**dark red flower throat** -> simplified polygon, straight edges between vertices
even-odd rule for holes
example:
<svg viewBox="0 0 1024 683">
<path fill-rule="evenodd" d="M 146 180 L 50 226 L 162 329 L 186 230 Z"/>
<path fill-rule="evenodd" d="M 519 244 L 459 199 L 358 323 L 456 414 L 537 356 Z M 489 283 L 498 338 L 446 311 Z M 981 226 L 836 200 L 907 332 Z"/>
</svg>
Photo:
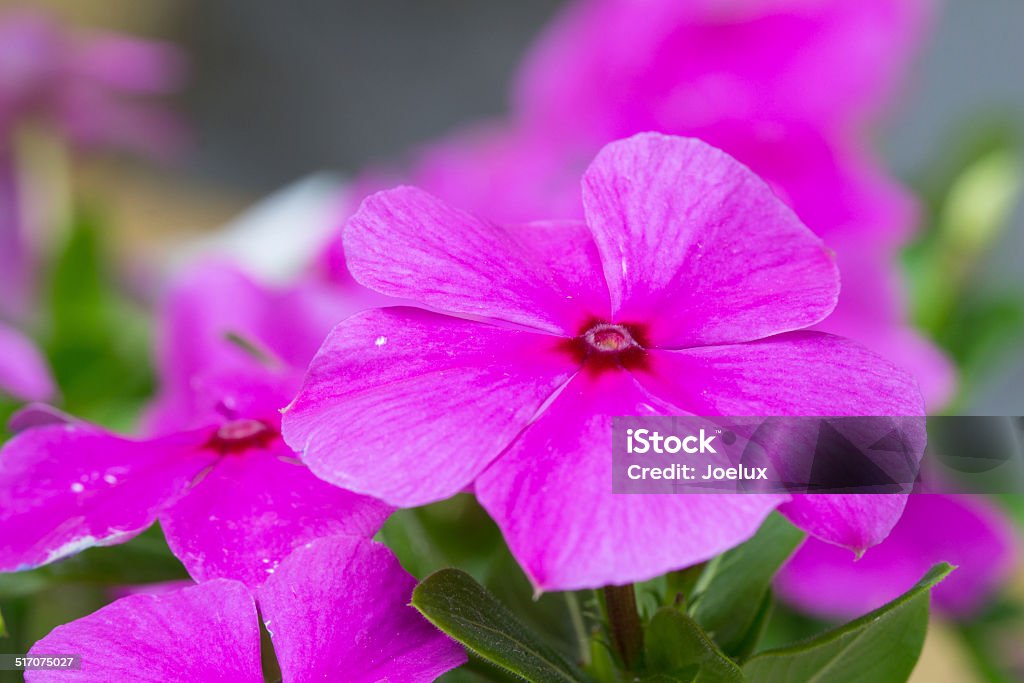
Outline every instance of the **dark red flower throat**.
<svg viewBox="0 0 1024 683">
<path fill-rule="evenodd" d="M 642 326 L 628 323 L 614 323 L 593 319 L 582 326 L 578 336 L 564 341 L 561 346 L 567 352 L 589 372 L 599 372 L 616 368 L 637 369 L 647 365 L 646 332 Z"/>
<path fill-rule="evenodd" d="M 244 418 L 231 420 L 224 423 L 216 430 L 207 443 L 207 447 L 221 454 L 238 453 L 257 448 L 265 448 L 279 437 L 279 432 L 264 421 Z"/>
</svg>

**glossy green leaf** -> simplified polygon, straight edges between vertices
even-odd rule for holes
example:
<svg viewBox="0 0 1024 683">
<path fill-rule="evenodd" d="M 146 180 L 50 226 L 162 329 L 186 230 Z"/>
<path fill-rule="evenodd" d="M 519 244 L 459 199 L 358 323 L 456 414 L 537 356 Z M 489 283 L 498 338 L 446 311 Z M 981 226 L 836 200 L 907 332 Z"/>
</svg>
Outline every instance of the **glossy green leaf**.
<svg viewBox="0 0 1024 683">
<path fill-rule="evenodd" d="M 697 623 L 709 632 L 724 652 L 734 656 L 742 649 L 752 649 L 748 636 L 754 627 L 774 575 L 803 539 L 803 533 L 777 513 L 773 513 L 750 540 L 711 561 L 702 575 L 697 587 L 699 594 L 689 611 Z"/>
<path fill-rule="evenodd" d="M 927 629 L 929 601 L 929 590 L 953 570 L 949 564 L 939 564 L 932 568 L 917 585 L 899 598 L 856 620 L 811 639 L 792 646 L 764 652 L 753 657 L 742 667 L 750 683 L 856 683 L 867 681 L 874 683 L 900 683 L 908 679 L 920 655 Z"/>
<path fill-rule="evenodd" d="M 672 680 L 700 683 L 741 683 L 745 679 L 739 667 L 724 655 L 710 638 L 692 618 L 676 609 L 667 607 L 656 612 L 648 627 L 645 636 L 647 669 L 651 672 L 665 676 Z"/>
<path fill-rule="evenodd" d="M 414 590 L 412 603 L 431 623 L 463 644 L 480 657 L 533 683 L 574 683 L 587 680 L 580 670 L 527 628 L 497 599 L 467 573 L 456 569 L 442 569 L 424 579 Z"/>
</svg>

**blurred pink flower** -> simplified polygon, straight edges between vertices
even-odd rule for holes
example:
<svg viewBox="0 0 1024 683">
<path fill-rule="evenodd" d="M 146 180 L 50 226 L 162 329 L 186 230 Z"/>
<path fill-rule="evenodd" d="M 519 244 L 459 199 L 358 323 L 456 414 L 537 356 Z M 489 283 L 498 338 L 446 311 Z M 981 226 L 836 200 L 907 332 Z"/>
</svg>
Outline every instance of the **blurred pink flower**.
<svg viewBox="0 0 1024 683">
<path fill-rule="evenodd" d="M 84 618 L 59 626 L 33 646 L 29 654 L 74 653 L 82 657 L 81 671 L 26 671 L 27 683 L 42 683 L 72 680 L 93 683 L 106 683 L 117 680 L 186 681 L 229 681 L 233 683 L 262 683 L 259 619 L 263 620 L 285 680 L 296 683 L 330 680 L 364 683 L 392 680 L 407 683 L 426 683 L 467 661 L 463 649 L 432 626 L 408 604 L 416 581 L 404 571 L 387 547 L 365 540 L 332 536 L 300 547 L 282 562 L 277 572 L 254 594 L 241 583 L 222 578 L 168 593 L 130 596 L 117 601 Z"/>
<path fill-rule="evenodd" d="M 646 134 L 605 146 L 583 177 L 584 221 L 564 220 L 503 227 L 463 212 L 416 188 L 400 188 L 368 197 L 345 230 L 345 249 L 355 280 L 382 293 L 412 300 L 443 314 L 399 306 L 356 314 L 335 328 L 310 366 L 303 387 L 283 418 L 284 436 L 319 477 L 397 505 L 412 506 L 443 499 L 472 485 L 535 585 L 544 589 L 571 589 L 644 579 L 704 560 L 744 540 L 776 505 L 813 533 L 852 548 L 864 548 L 882 540 L 902 511 L 903 498 L 843 496 L 613 496 L 610 491 L 610 422 L 613 415 L 665 414 L 730 415 L 922 415 L 923 407 L 912 379 L 885 360 L 845 339 L 801 330 L 824 319 L 835 305 L 839 281 L 827 249 L 755 175 L 727 155 L 697 140 Z"/>
<path fill-rule="evenodd" d="M 904 514 L 885 540 L 858 559 L 847 550 L 809 538 L 778 575 L 776 585 L 779 594 L 788 602 L 809 613 L 825 618 L 847 620 L 861 615 L 897 597 L 912 586 L 929 567 L 942 560 L 957 565 L 957 571 L 932 591 L 934 604 L 944 612 L 955 617 L 971 617 L 1010 575 L 1017 556 L 1017 545 L 1013 528 L 1001 512 L 982 498 L 933 494 L 910 495 Z"/>
<path fill-rule="evenodd" d="M 519 79 L 515 109 L 508 120 L 483 124 L 422 148 L 401 177 L 461 207 L 500 222 L 523 222 L 537 217 L 580 218 L 583 212 L 576 180 L 599 147 L 612 139 L 650 130 L 699 138 L 729 153 L 764 178 L 797 215 L 836 252 L 844 286 L 835 316 L 818 328 L 848 336 L 911 370 L 921 385 L 928 407 L 938 409 L 951 398 L 956 380 L 949 360 L 909 325 L 897 273 L 898 248 L 915 232 L 918 211 L 913 197 L 889 175 L 861 139 L 868 113 L 876 114 L 904 74 L 931 13 L 931 0 L 701 0 L 681 3 L 670 0 L 577 0 L 554 22 L 527 59 Z M 394 183 L 367 173 L 362 190 L 378 189 Z"/>
<path fill-rule="evenodd" d="M 185 127 L 178 114 L 150 100 L 150 96 L 170 94 L 182 85 L 186 63 L 180 51 L 168 44 L 109 33 L 70 30 L 45 13 L 28 9 L 0 12 L 0 316 L 21 319 L 30 312 L 37 261 L 32 244 L 37 225 L 29 225 L 26 194 L 13 141 L 18 128 L 25 123 L 48 125 L 77 148 L 122 148 L 165 159 L 177 152 L 185 140 Z"/>
<path fill-rule="evenodd" d="M 882 110 L 903 78 L 930 16 L 931 0 L 578 0 L 574 1 L 555 19 L 528 55 L 515 89 L 515 106 L 528 124 L 546 132 L 550 141 L 571 140 L 595 144 L 645 130 L 679 133 L 724 121 L 756 121 L 804 125 L 835 133 L 864 122 Z"/>
<path fill-rule="evenodd" d="M 953 369 L 947 358 L 909 325 L 896 265 L 898 247 L 911 233 L 917 214 L 915 202 L 905 190 L 885 175 L 878 163 L 855 144 L 833 142 L 808 126 L 724 122 L 695 131 L 696 136 L 730 153 L 762 177 L 799 217 L 836 252 L 843 286 L 836 311 L 816 328 L 856 340 L 911 371 L 920 384 L 928 406 L 938 408 L 950 398 L 954 387 Z M 476 214 L 505 223 L 523 222 L 541 215 L 578 219 L 583 215 L 577 179 L 587 163 L 583 149 L 562 149 L 509 124 L 495 122 L 456 134 L 421 149 L 403 176 L 410 182 Z M 382 188 L 394 175 L 367 173 L 355 187 L 356 196 Z M 340 252 L 340 243 L 331 247 Z"/>
<path fill-rule="evenodd" d="M 124 147 L 149 154 L 165 155 L 174 151 L 182 142 L 184 129 L 180 119 L 168 110 L 145 100 L 146 96 L 169 94 L 182 86 L 185 61 L 178 49 L 168 44 L 97 31 L 69 30 L 44 13 L 23 9 L 0 15 L 0 146 L 7 147 L 15 126 L 26 120 L 36 120 L 54 126 L 74 144 L 88 147 L 107 146 Z"/>
<path fill-rule="evenodd" d="M 19 332 L 0 323 L 0 397 L 6 395 L 22 401 L 42 401 L 53 398 L 56 390 L 45 360 L 29 339 Z"/>
<path fill-rule="evenodd" d="M 315 538 L 336 534 L 373 535 L 391 511 L 385 504 L 324 483 L 312 475 L 280 438 L 280 408 L 288 402 L 300 384 L 303 368 L 330 327 L 348 313 L 352 304 L 339 297 L 322 295 L 319 286 L 298 286 L 285 292 L 265 289 L 229 267 L 209 266 L 195 270 L 172 290 L 165 313 L 159 364 L 164 386 L 148 420 L 156 437 L 132 440 L 80 422 L 44 424 L 18 434 L 0 450 L 0 571 L 16 571 L 44 564 L 89 547 L 125 542 L 159 518 L 170 546 L 196 580 L 231 577 L 254 587 L 267 578 L 289 551 Z"/>
<path fill-rule="evenodd" d="M 22 318 L 27 312 L 30 297 L 34 284 L 34 261 L 29 243 L 29 228 L 26 224 L 21 186 L 12 154 L 3 148 L 4 143 L 0 139 L 0 317 L 11 318 Z"/>
</svg>

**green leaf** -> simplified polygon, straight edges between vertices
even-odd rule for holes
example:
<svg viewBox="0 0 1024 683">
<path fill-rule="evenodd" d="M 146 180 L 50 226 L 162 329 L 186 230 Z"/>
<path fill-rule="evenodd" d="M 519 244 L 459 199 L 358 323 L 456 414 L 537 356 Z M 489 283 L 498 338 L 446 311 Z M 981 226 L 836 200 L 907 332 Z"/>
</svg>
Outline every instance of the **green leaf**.
<svg viewBox="0 0 1024 683">
<path fill-rule="evenodd" d="M 697 623 L 710 633 L 724 652 L 734 656 L 743 649 L 750 651 L 756 643 L 750 644 L 749 634 L 755 626 L 774 575 L 803 539 L 803 534 L 777 513 L 773 513 L 750 540 L 714 559 L 703 573 L 697 587 L 699 593 L 690 611 Z"/>
<path fill-rule="evenodd" d="M 755 651 L 763 636 L 766 632 L 769 619 L 773 611 L 774 603 L 773 593 L 770 589 L 765 594 L 752 622 L 750 627 L 742 640 L 737 645 L 733 656 L 738 660 L 742 661 L 750 657 Z"/>
<path fill-rule="evenodd" d="M 673 608 L 662 608 L 655 614 L 646 631 L 646 660 L 649 671 L 665 676 L 670 680 L 697 683 L 742 683 L 745 679 L 739 667 L 723 654 L 709 637 L 691 617 Z"/>
<path fill-rule="evenodd" d="M 577 667 L 566 660 L 534 633 L 528 629 L 497 599 L 467 573 L 456 569 L 441 569 L 423 580 L 414 590 L 412 604 L 433 624 L 483 658 L 534 683 L 574 683 L 587 680 Z"/>
<path fill-rule="evenodd" d="M 47 267 L 45 306 L 41 312 L 43 334 L 41 341 L 60 389 L 66 411 L 114 429 L 130 429 L 141 401 L 152 393 L 154 381 L 150 364 L 150 332 L 148 315 L 121 290 L 103 238 L 108 234 L 94 213 L 78 209 L 72 218 L 67 241 Z"/>
<path fill-rule="evenodd" d="M 381 538 L 394 552 L 406 570 L 420 579 L 441 568 L 456 567 L 465 570 L 479 580 L 485 579 L 495 554 L 508 551 L 504 548 L 500 531 L 471 495 L 461 494 L 447 500 L 417 508 L 398 510 L 387 520 L 380 534 Z"/>
<path fill-rule="evenodd" d="M 9 637 L 4 620 L 2 612 L 0 612 L 0 638 L 5 638 Z"/>
<path fill-rule="evenodd" d="M 932 568 L 917 585 L 899 598 L 868 614 L 843 626 L 796 645 L 760 653 L 748 661 L 742 668 L 750 683 L 808 683 L 824 681 L 831 683 L 856 683 L 864 681 L 875 683 L 900 683 L 908 679 L 919 657 L 927 630 L 929 600 L 929 590 L 953 570 L 953 566 L 943 563 Z"/>
</svg>

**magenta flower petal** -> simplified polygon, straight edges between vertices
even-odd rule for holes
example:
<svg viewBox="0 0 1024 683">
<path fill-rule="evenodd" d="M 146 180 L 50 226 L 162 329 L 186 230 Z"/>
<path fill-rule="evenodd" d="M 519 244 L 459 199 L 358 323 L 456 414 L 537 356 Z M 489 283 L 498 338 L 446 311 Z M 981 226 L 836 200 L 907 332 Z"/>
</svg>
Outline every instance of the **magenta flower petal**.
<svg viewBox="0 0 1024 683">
<path fill-rule="evenodd" d="M 833 0 L 826 2 L 791 0 L 744 2 L 653 0 L 639 5 L 632 0 L 576 0 L 553 22 L 528 57 L 518 79 L 516 103 L 527 119 L 557 137 L 612 139 L 644 130 L 679 131 L 698 124 L 724 119 L 808 122 L 830 130 L 843 129 L 879 113 L 906 71 L 934 3 L 927 0 Z"/>
<path fill-rule="evenodd" d="M 258 593 L 262 616 L 273 641 L 285 681 L 296 682 L 337 680 L 341 673 L 347 683 L 376 683 L 380 681 L 428 682 L 467 661 L 464 649 L 428 623 L 409 603 L 416 583 L 385 546 L 366 540 L 338 537 L 322 539 L 299 549 L 287 558 Z"/>
<path fill-rule="evenodd" d="M 248 590 L 241 583 L 219 580 L 161 595 L 136 595 L 121 599 L 86 617 L 56 628 L 31 648 L 30 655 L 79 654 L 82 659 L 82 670 L 27 671 L 25 676 L 26 683 L 110 683 L 114 681 L 130 681 L 142 683 L 164 683 L 172 681 L 193 681 L 235 683 L 262 683 L 260 640 L 255 604 Z"/>
<path fill-rule="evenodd" d="M 379 501 L 352 493 L 319 480 L 280 443 L 279 453 L 257 450 L 224 456 L 209 473 L 182 498 L 159 517 L 172 552 L 182 560 L 192 577 L 198 581 L 220 578 L 237 579 L 253 588 L 262 584 L 293 549 L 317 538 L 342 534 L 364 537 L 373 537 L 392 510 Z"/>
<path fill-rule="evenodd" d="M 463 320 L 411 308 L 387 308 L 358 313 L 336 327 L 311 364 L 303 388 L 283 416 L 283 437 L 315 474 L 328 482 L 399 505 L 412 506 L 443 499 L 460 491 L 527 425 L 548 397 L 567 381 L 577 367 L 570 355 L 557 351 L 560 338 Z"/>
<path fill-rule="evenodd" d="M 765 180 L 782 200 L 793 209 L 803 223 L 841 255 L 843 251 L 836 248 L 836 242 L 844 238 L 851 240 L 845 246 L 852 251 L 873 253 L 887 245 L 897 244 L 909 237 L 917 219 L 917 206 L 911 194 L 886 173 L 883 166 L 851 136 L 835 136 L 806 125 L 740 120 L 736 121 L 717 121 L 687 133 L 729 153 Z M 845 275 L 841 257 L 839 270 Z M 846 277 L 842 291 L 846 291 Z"/>
<path fill-rule="evenodd" d="M 31 428 L 10 440 L 0 451 L 0 571 L 17 571 L 45 564 L 90 547 L 124 542 L 148 527 L 162 509 L 183 493 L 186 487 L 214 458 L 198 448 L 197 435 L 192 433 L 151 441 L 135 441 L 118 437 L 94 427 L 75 424 Z"/>
<path fill-rule="evenodd" d="M 26 405 L 15 412 L 8 421 L 7 428 L 12 435 L 34 428 L 51 425 L 61 425 L 74 423 L 79 424 L 87 424 L 73 416 L 50 405 L 43 403 L 34 402 Z"/>
<path fill-rule="evenodd" d="M 175 384 L 186 384 L 193 375 L 212 369 L 222 371 L 228 368 L 261 368 L 260 363 L 226 338 L 230 332 L 258 345 L 265 345 L 267 352 L 289 366 L 303 367 L 312 357 L 324 337 L 336 323 L 351 313 L 333 292 L 316 289 L 275 290 L 257 283 L 236 267 L 225 263 L 208 263 L 196 267 L 177 280 L 164 302 L 160 363 L 162 374 L 172 377 Z"/>
<path fill-rule="evenodd" d="M 779 511 L 798 527 L 821 540 L 844 548 L 846 552 L 852 551 L 858 553 L 883 541 L 891 531 L 902 515 L 909 496 L 896 494 L 874 495 L 843 494 L 823 495 L 798 494 L 793 496 L 791 501 L 780 506 Z"/>
<path fill-rule="evenodd" d="M 642 580 L 703 561 L 751 537 L 768 513 L 788 497 L 772 495 L 612 495 L 611 422 L 614 415 L 678 414 L 682 411 L 651 396 L 626 372 L 613 372 L 594 377 L 581 372 L 531 427 L 477 479 L 475 490 L 479 500 L 499 525 L 512 551 L 539 590 L 569 590 Z"/>
<path fill-rule="evenodd" d="M 350 271 L 358 282 L 384 294 L 413 300 L 442 311 L 499 319 L 555 333 L 579 334 L 579 328 L 586 320 L 580 309 L 592 316 L 608 317 L 607 295 L 595 246 L 585 224 L 572 222 L 544 223 L 508 228 L 499 226 L 452 207 L 416 188 L 403 187 L 369 196 L 349 222 L 344 233 L 344 246 Z"/>
<path fill-rule="evenodd" d="M 824 333 L 799 331 L 741 344 L 649 351 L 650 371 L 637 373 L 638 380 L 657 396 L 696 415 L 835 416 L 884 415 L 901 416 L 924 415 L 924 407 L 917 384 L 909 374 L 854 341 Z"/>
<path fill-rule="evenodd" d="M 187 427 L 206 415 L 196 403 L 195 377 L 215 371 L 220 375 L 247 372 L 265 375 L 274 373 L 249 352 L 227 338 L 231 333 L 255 345 L 269 357 L 266 361 L 285 365 L 277 371 L 305 367 L 326 335 L 336 323 L 365 306 L 362 301 L 338 296 L 332 289 L 309 283 L 282 290 L 271 289 L 254 281 L 234 266 L 211 262 L 194 268 L 178 281 L 164 300 L 158 346 L 158 367 L 162 381 L 161 392 L 146 421 L 155 429 L 165 430 Z"/>
<path fill-rule="evenodd" d="M 853 339 L 910 372 L 919 383 L 930 413 L 940 409 L 951 399 L 955 390 L 956 378 L 953 363 L 935 345 L 905 323 L 908 316 L 902 297 L 903 286 L 898 277 L 897 254 L 888 249 L 866 251 L 860 240 L 850 235 L 847 242 L 837 243 L 843 288 L 836 311 L 814 328 Z"/>
<path fill-rule="evenodd" d="M 646 133 L 605 147 L 584 177 L 583 203 L 594 243 L 579 238 L 588 255 L 580 260 L 553 259 L 549 241 L 522 238 L 531 227 L 502 229 L 450 208 L 411 187 L 373 195 L 350 223 L 345 244 L 355 278 L 385 294 L 411 298 L 453 313 L 492 318 L 491 324 L 409 309 L 388 309 L 357 314 L 337 327 L 314 360 L 301 391 L 282 419 L 285 438 L 318 477 L 408 507 L 443 498 L 472 485 L 533 582 L 541 589 L 569 589 L 640 580 L 706 559 L 750 536 L 770 510 L 781 504 L 792 517 L 830 541 L 858 548 L 881 539 L 897 519 L 902 498 L 863 515 L 854 496 L 803 520 L 817 499 L 794 503 L 786 496 L 613 496 L 610 491 L 610 416 L 640 413 L 754 415 L 923 415 L 923 404 L 914 381 L 882 358 L 842 338 L 793 330 L 819 322 L 834 307 L 839 289 L 836 267 L 822 244 L 763 182 L 735 160 L 699 141 Z M 610 289 L 610 315 L 592 306 L 602 296 L 577 297 L 566 284 L 601 282 L 596 254 Z M 510 324 L 553 332 L 556 336 L 530 333 Z"/>
<path fill-rule="evenodd" d="M 543 138 L 503 121 L 495 121 L 460 130 L 417 151 L 406 174 L 410 182 L 454 205 L 504 224 L 529 222 L 540 216 L 574 219 L 583 219 L 579 180 L 594 153 L 574 155 Z M 371 177 L 363 178 L 362 185 L 383 180 Z M 393 186 L 393 182 L 375 189 Z"/>
<path fill-rule="evenodd" d="M 796 332 L 744 344 L 651 352 L 651 372 L 638 375 L 639 380 L 656 395 L 694 414 L 751 415 L 839 416 L 848 415 L 911 416 L 924 414 L 923 402 L 915 381 L 906 372 L 850 340 L 822 333 Z M 826 496 L 798 495 L 779 509 L 798 526 L 827 541 L 860 550 L 882 541 L 900 517 L 906 496 L 830 495 Z"/>
<path fill-rule="evenodd" d="M 983 499 L 968 496 L 912 495 L 908 501 L 905 512 L 889 536 L 858 559 L 847 550 L 815 539 L 807 540 L 777 577 L 776 588 L 785 600 L 812 614 L 827 618 L 850 619 L 874 609 L 909 589 L 932 564 L 945 560 L 959 568 L 932 592 L 934 604 L 949 615 L 966 617 L 977 611 L 1011 572 L 1017 552 L 1017 544 L 1012 526 L 999 511 Z"/>
<path fill-rule="evenodd" d="M 811 325 L 823 319 L 834 308 L 838 294 L 838 277 L 835 264 L 820 240 L 814 236 L 759 178 L 729 156 L 697 140 L 644 134 L 605 146 L 584 176 L 584 209 L 601 255 L 612 299 L 613 315 L 622 322 L 651 321 L 650 337 L 655 346 L 687 346 L 746 341 Z"/>
<path fill-rule="evenodd" d="M 7 394 L 21 400 L 42 401 L 53 397 L 56 390 L 44 359 L 28 338 L 10 327 L 0 324 L 0 395 Z"/>
</svg>

